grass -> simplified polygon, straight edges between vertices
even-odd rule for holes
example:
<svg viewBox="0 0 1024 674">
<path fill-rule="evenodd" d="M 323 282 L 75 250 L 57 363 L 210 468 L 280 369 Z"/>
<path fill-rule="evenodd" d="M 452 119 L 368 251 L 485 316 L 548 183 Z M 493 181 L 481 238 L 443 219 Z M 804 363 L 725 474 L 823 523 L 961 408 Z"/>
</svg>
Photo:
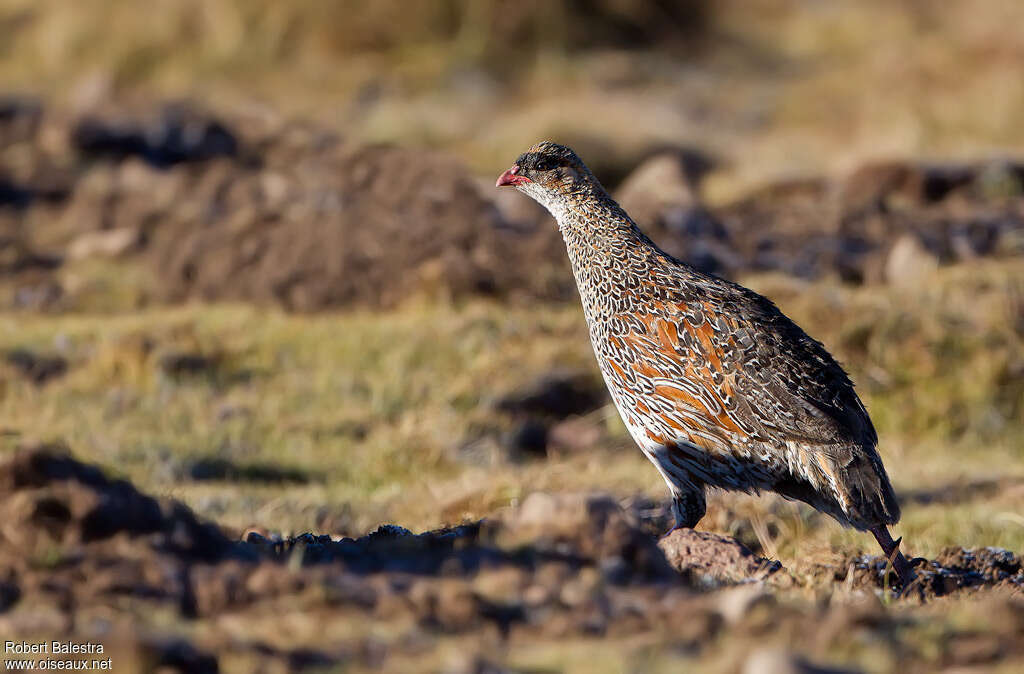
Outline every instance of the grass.
<svg viewBox="0 0 1024 674">
<path fill-rule="evenodd" d="M 867 159 L 893 156 L 964 157 L 1024 152 L 1024 85 L 1019 75 L 1024 5 L 1003 0 L 933 3 L 757 1 L 705 3 L 705 18 L 691 35 L 684 32 L 665 43 L 661 23 L 645 23 L 635 45 L 602 38 L 601 26 L 624 17 L 642 21 L 648 3 L 603 2 L 605 10 L 566 20 L 564 3 L 521 2 L 497 15 L 465 0 L 425 3 L 412 8 L 396 1 L 328 3 L 308 0 L 286 3 L 249 0 L 138 3 L 127 0 L 94 0 L 84 3 L 0 1 L 0 76 L 10 90 L 44 96 L 63 105 L 187 96 L 224 109 L 251 109 L 256 117 L 267 113 L 262 105 L 335 127 L 347 138 L 442 148 L 457 153 L 488 177 L 537 140 L 546 136 L 572 143 L 586 156 L 606 158 L 620 174 L 650 147 L 666 144 L 693 144 L 725 160 L 708 184 L 709 197 L 718 202 L 777 176 L 849 169 Z M 591 41 L 570 41 L 576 23 Z"/>
<path fill-rule="evenodd" d="M 185 306 L 114 315 L 0 315 L 0 350 L 20 347 L 63 354 L 70 362 L 69 375 L 38 388 L 6 369 L 0 388 L 0 424 L 7 449 L 36 440 L 63 440 L 80 456 L 131 478 L 145 490 L 182 499 L 202 514 L 238 530 L 254 524 L 286 532 L 332 528 L 338 533 L 359 533 L 389 519 L 417 530 L 488 515 L 532 490 L 606 489 L 623 497 L 640 492 L 662 499 L 665 490 L 654 470 L 632 446 L 612 408 L 591 417 L 601 430 L 598 447 L 547 461 L 519 463 L 496 458 L 467 461 L 463 447 L 490 429 L 508 427 L 492 402 L 553 370 L 582 370 L 596 374 L 581 313 L 575 305 L 526 308 L 475 302 L 460 305 L 414 302 L 391 312 L 299 316 L 245 306 Z M 1018 375 L 1024 355 L 1016 294 L 1024 282 L 1024 263 L 1008 261 L 947 268 L 913 286 L 854 288 L 765 276 L 747 280 L 828 346 L 849 368 L 881 433 L 880 448 L 898 490 L 908 495 L 900 528 L 914 554 L 933 555 L 950 544 L 1024 549 L 1024 523 L 1014 514 L 1024 511 L 1024 392 Z M 783 500 L 721 494 L 713 497 L 706 528 L 732 533 L 790 562 L 830 551 L 872 550 L 868 539 Z M 184 465 L 203 458 L 223 458 L 243 466 L 277 466 L 309 477 L 309 482 L 189 481 Z M 201 353 L 218 357 L 216 370 L 175 378 L 160 370 L 161 358 L 174 353 Z"/>
<path fill-rule="evenodd" d="M 571 52 L 551 19 L 552 3 L 516 2 L 499 24 L 525 17 L 530 43 L 480 39 L 490 19 L 472 0 L 431 3 L 226 0 L 179 2 L 0 0 L 0 76 L 7 91 L 43 96 L 57 116 L 90 104 L 189 96 L 222 110 L 310 118 L 356 140 L 445 148 L 490 177 L 536 139 L 549 136 L 573 144 L 586 157 L 603 158 L 602 175 L 622 174 L 652 145 L 692 143 L 724 160 L 705 185 L 704 196 L 717 204 L 775 176 L 847 170 L 868 158 L 902 156 L 939 158 L 1024 153 L 1023 4 L 997 0 L 936 3 L 715 1 L 699 48 L 681 51 L 600 44 Z M 599 490 L 664 499 L 666 488 L 608 407 L 587 419 L 601 430 L 595 447 L 549 460 L 520 463 L 464 448 L 510 423 L 494 411 L 492 401 L 555 369 L 584 370 L 597 377 L 581 313 L 577 305 L 524 307 L 415 301 L 390 312 L 298 316 L 236 304 L 130 309 L 143 304 L 153 281 L 135 266 L 90 260 L 69 264 L 61 283 L 76 290 L 78 314 L 0 313 L 0 350 L 22 347 L 67 357 L 69 374 L 37 388 L 0 361 L 0 455 L 42 439 L 66 442 L 77 456 L 131 479 L 145 492 L 174 497 L 237 532 L 253 525 L 283 532 L 361 533 L 389 520 L 417 530 L 489 515 L 536 490 Z M 850 287 L 765 276 L 745 279 L 823 342 L 850 370 L 881 434 L 880 450 L 905 506 L 898 532 L 911 554 L 933 556 L 947 545 L 1024 547 L 1024 264 L 1020 259 L 948 268 L 904 287 Z M 790 598 L 839 607 L 862 599 L 809 581 L 814 566 L 875 549 L 871 539 L 781 498 L 714 494 L 702 528 L 729 534 L 781 560 L 798 581 Z M 744 628 L 723 630 L 695 661 L 671 634 L 494 644 L 493 654 L 512 665 L 544 671 L 737 671 L 751 648 L 773 645 Z M 181 622 L 176 610 L 145 616 L 145 623 L 192 636 L 210 632 L 294 648 L 316 638 L 342 642 L 370 629 L 390 640 L 389 624 L 308 612 L 300 595 L 263 606 L 260 616 Z M 921 670 L 940 660 L 955 630 L 1000 631 L 1000 593 L 948 597 L 925 606 L 894 604 Z M 819 661 L 891 672 L 898 654 L 853 625 L 835 653 L 781 619 L 776 638 Z M 191 461 L 228 459 L 243 477 L 276 466 L 308 481 L 188 480 Z M 161 358 L 180 352 L 215 356 L 216 367 L 193 376 L 171 377 L 160 368 Z M 439 670 L 482 646 L 445 636 Z M 228 652 L 220 662 L 225 671 L 251 671 L 265 665 Z M 111 634 L 143 629 L 122 617 Z M 432 667 L 418 658 L 395 669 Z"/>
</svg>

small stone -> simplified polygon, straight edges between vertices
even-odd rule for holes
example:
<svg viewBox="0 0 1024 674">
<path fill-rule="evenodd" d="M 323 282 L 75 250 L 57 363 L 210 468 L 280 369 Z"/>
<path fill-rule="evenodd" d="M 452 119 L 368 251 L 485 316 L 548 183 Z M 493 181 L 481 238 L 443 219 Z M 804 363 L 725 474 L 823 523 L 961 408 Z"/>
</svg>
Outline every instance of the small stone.
<svg viewBox="0 0 1024 674">
<path fill-rule="evenodd" d="M 134 247 L 139 244 L 140 238 L 138 230 L 133 227 L 122 227 L 114 229 L 89 231 L 79 235 L 68 247 L 67 252 L 68 258 L 72 260 L 79 260 L 97 257 L 118 257 L 128 252 Z"/>
<path fill-rule="evenodd" d="M 895 242 L 886 259 L 884 270 L 885 279 L 889 282 L 898 285 L 911 285 L 931 275 L 939 266 L 938 257 L 926 249 L 914 235 L 904 234 Z"/>
</svg>

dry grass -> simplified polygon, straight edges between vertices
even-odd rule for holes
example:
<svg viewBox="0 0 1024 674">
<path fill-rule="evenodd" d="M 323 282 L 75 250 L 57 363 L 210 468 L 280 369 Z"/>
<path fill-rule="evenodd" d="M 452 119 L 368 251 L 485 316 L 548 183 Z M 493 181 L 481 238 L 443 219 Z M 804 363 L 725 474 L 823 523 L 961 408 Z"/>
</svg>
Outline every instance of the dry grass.
<svg viewBox="0 0 1024 674">
<path fill-rule="evenodd" d="M 66 439 L 77 455 L 129 476 L 143 489 L 183 499 L 202 514 L 239 529 L 254 523 L 286 532 L 331 527 L 353 534 L 389 518 L 416 529 L 485 516 L 532 490 L 606 489 L 623 496 L 642 492 L 661 499 L 664 488 L 653 469 L 631 445 L 611 408 L 591 417 L 603 429 L 599 445 L 577 455 L 526 464 L 466 462 L 460 448 L 482 430 L 505 424 L 492 407 L 493 400 L 554 369 L 595 371 L 582 317 L 575 306 L 522 309 L 477 302 L 460 306 L 415 302 L 393 312 L 298 316 L 240 306 L 199 306 L 149 310 L 136 315 L 7 315 L 0 318 L 0 348 L 26 347 L 62 352 L 72 363 L 69 375 L 39 388 L 6 371 L 0 395 L 0 422 L 8 448 L 31 439 Z M 949 268 L 913 287 L 855 289 L 763 277 L 749 280 L 833 350 L 851 371 L 881 432 L 881 449 L 898 489 L 908 495 L 901 530 L 914 554 L 933 555 L 946 545 L 1024 547 L 1024 455 L 1024 395 L 1020 374 L 1024 347 L 1014 295 L 1024 283 L 1024 264 L 1013 261 Z M 720 495 L 713 500 L 706 527 L 735 534 L 789 562 L 835 551 L 871 550 L 870 540 L 778 499 Z M 187 481 L 181 477 L 186 460 L 205 457 L 223 457 L 244 465 L 274 465 L 306 473 L 309 484 Z M 177 380 L 160 371 L 161 356 L 179 351 L 221 355 L 222 363 L 213 373 Z"/>
<path fill-rule="evenodd" d="M 467 463 L 460 447 L 481 430 L 503 424 L 490 402 L 556 368 L 596 371 L 578 306 L 509 307 L 481 301 L 458 305 L 414 301 L 394 311 L 295 316 L 246 306 L 200 305 L 110 314 L 0 314 L 0 350 L 18 347 L 61 353 L 70 360 L 70 373 L 39 388 L 0 364 L 0 436 L 4 452 L 35 439 L 66 440 L 78 457 L 130 478 L 144 491 L 182 499 L 201 514 L 238 530 L 254 525 L 284 532 L 360 533 L 388 520 L 417 530 L 490 515 L 533 491 L 606 490 L 624 499 L 641 493 L 661 500 L 666 491 L 655 471 L 629 441 L 614 411 L 607 409 L 589 418 L 603 428 L 599 442 L 574 455 L 524 463 Z M 1011 260 L 945 268 L 906 287 L 851 287 L 773 277 L 746 279 L 821 340 L 849 367 L 880 430 L 882 453 L 904 503 L 904 518 L 897 530 L 911 554 L 934 557 L 944 546 L 1024 548 L 1024 394 L 1022 390 L 1024 261 Z M 738 671 L 752 649 L 777 646 L 805 653 L 816 661 L 883 673 L 909 658 L 924 672 L 944 654 L 974 634 L 980 649 L 1005 630 L 997 611 L 1008 610 L 1006 592 L 964 593 L 921 606 L 906 600 L 888 606 L 899 623 L 898 648 L 852 631 L 837 651 L 794 632 L 794 614 L 827 604 L 840 616 L 877 599 L 824 580 L 818 565 L 837 563 L 856 551 L 875 552 L 869 537 L 842 528 L 809 509 L 772 497 L 715 494 L 702 527 L 732 535 L 782 561 L 795 580 L 792 589 L 773 591 L 782 619 L 765 635 L 726 628 L 701 646 L 699 661 L 679 643 L 686 625 L 666 626 L 664 633 L 602 638 L 537 636 L 523 643 L 498 642 L 488 653 L 509 666 L 557 671 Z M 370 633 L 402 634 L 402 625 L 306 612 L 307 594 L 276 598 L 243 615 L 181 621 L 174 612 L 146 614 L 146 624 L 192 639 L 257 641 L 290 649 Z M 238 463 L 291 469 L 307 475 L 309 483 L 194 482 L 182 476 L 188 459 L 219 456 Z M 462 654 L 485 648 L 475 635 L 440 635 L 428 661 L 389 660 L 391 671 L 456 667 Z M 161 357 L 185 351 L 220 356 L 220 367 L 198 376 L 175 379 L 160 370 Z M 249 652 L 228 652 L 219 661 L 224 672 L 249 672 L 257 666 Z M 116 634 L 131 635 L 135 626 L 118 624 Z M 133 662 L 131 654 L 117 656 L 124 667 Z"/>
<path fill-rule="evenodd" d="M 556 137 L 625 167 L 654 144 L 695 144 L 727 160 L 708 186 L 717 201 L 777 175 L 848 169 L 868 158 L 899 156 L 959 157 L 1024 152 L 1024 91 L 1018 68 L 1024 52 L 1024 5 L 1003 0 L 892 3 L 881 0 L 817 3 L 761 1 L 707 3 L 673 33 L 649 14 L 649 3 L 599 3 L 607 11 L 587 13 L 581 37 L 566 16 L 568 3 L 509 2 L 484 11 L 478 3 L 455 0 L 434 3 L 360 2 L 253 2 L 234 0 L 192 2 L 101 0 L 79 3 L 0 0 L 0 75 L 9 87 L 66 102 L 104 102 L 117 97 L 188 96 L 237 109 L 258 102 L 337 127 L 348 137 L 445 148 L 460 154 L 487 176 L 540 137 Z M 611 28 L 617 20 L 637 26 L 632 42 Z"/>
<path fill-rule="evenodd" d="M 541 136 L 571 142 L 586 157 L 606 157 L 601 175 L 615 175 L 655 144 L 696 144 L 726 160 L 705 186 L 716 203 L 778 175 L 844 170 L 871 156 L 960 157 L 1024 152 L 1023 3 L 999 0 L 943 2 L 714 2 L 695 44 L 660 43 L 649 49 L 601 40 L 571 47 L 551 3 L 509 2 L 530 37 L 517 51 L 487 30 L 492 20 L 471 0 L 430 3 L 235 0 L 88 0 L 0 0 L 0 77 L 6 90 L 37 94 L 60 104 L 106 104 L 119 99 L 190 96 L 216 107 L 312 117 L 351 138 L 445 148 L 489 176 Z M 0 351 L 20 346 L 67 356 L 70 373 L 39 388 L 0 363 L 0 454 L 37 439 L 66 441 L 77 456 L 132 479 L 145 492 L 173 496 L 228 527 L 357 534 L 389 520 L 417 530 L 488 515 L 535 490 L 607 490 L 621 497 L 666 494 L 657 473 L 632 445 L 611 408 L 589 418 L 602 430 L 597 445 L 577 454 L 528 463 L 467 461 L 463 444 L 504 423 L 490 403 L 555 368 L 596 372 L 581 313 L 576 306 L 509 307 L 480 301 L 461 305 L 416 301 L 390 312 L 294 316 L 246 306 L 201 305 L 131 311 L 150 283 L 137 268 L 90 262 L 67 270 L 89 286 L 79 315 L 0 314 Z M 849 368 L 881 434 L 880 449 L 905 505 L 899 531 L 911 553 L 932 557 L 946 545 L 1024 547 L 1024 262 L 1017 260 L 948 268 L 908 286 L 855 288 L 766 276 L 747 279 L 832 350 Z M 797 580 L 793 595 L 838 604 L 860 599 L 809 582 L 813 567 L 874 546 L 868 538 L 778 498 L 716 494 L 702 527 L 732 535 L 782 560 Z M 572 671 L 735 671 L 758 637 L 724 631 L 696 663 L 666 635 L 538 642 L 495 654 L 515 667 Z M 921 607 L 895 605 L 924 663 L 944 652 L 953 626 L 984 632 L 998 627 L 990 595 L 961 595 Z M 174 615 L 150 617 L 187 637 L 211 630 L 296 646 L 324 629 L 296 597 L 266 608 L 266 617 L 182 624 Z M 191 481 L 184 477 L 189 460 L 210 457 L 298 471 L 308 482 Z M 881 673 L 894 668 L 891 649 L 854 636 L 827 660 Z M 220 356 L 218 369 L 178 380 L 160 371 L 160 358 L 183 351 Z M 253 671 L 258 664 L 229 653 L 220 663 L 225 671 Z M 458 661 L 458 637 L 440 647 L 442 660 Z M 384 627 L 335 622 L 331 634 Z M 808 635 L 789 634 L 787 647 L 804 644 Z"/>
</svg>

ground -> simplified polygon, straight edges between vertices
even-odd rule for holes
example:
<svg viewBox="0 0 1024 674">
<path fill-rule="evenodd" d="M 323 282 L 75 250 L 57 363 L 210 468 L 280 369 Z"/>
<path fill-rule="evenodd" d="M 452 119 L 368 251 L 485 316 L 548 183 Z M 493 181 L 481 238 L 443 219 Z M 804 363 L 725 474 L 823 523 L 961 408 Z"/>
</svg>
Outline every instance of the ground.
<svg viewBox="0 0 1024 674">
<path fill-rule="evenodd" d="M 532 495 L 597 494 L 633 518 L 614 535 L 620 550 L 622 531 L 650 546 L 667 527 L 664 484 L 631 442 L 600 390 L 580 310 L 571 304 L 519 309 L 476 300 L 455 304 L 418 301 L 387 312 L 296 315 L 245 306 L 184 306 L 113 316 L 18 314 L 0 322 L 0 344 L 7 352 L 28 346 L 66 359 L 66 370 L 40 382 L 15 359 L 8 364 L 2 401 L 6 454 L 47 442 L 65 443 L 73 455 L 156 496 L 176 499 L 223 528 L 225 542 L 302 534 L 358 537 L 388 522 L 416 532 L 523 516 Z M 254 643 L 275 644 L 272 661 L 286 668 L 301 644 L 328 667 L 386 666 L 400 672 L 407 657 L 454 667 L 470 652 L 497 666 L 594 671 L 597 662 L 614 672 L 639 657 L 649 672 L 695 662 L 712 672 L 740 668 L 748 642 L 798 652 L 817 662 L 885 672 L 896 664 L 913 672 L 955 665 L 1020 666 L 1020 586 L 1011 582 L 1024 542 L 1024 469 L 1018 369 L 1022 353 L 1019 294 L 1024 267 L 1011 259 L 943 268 L 914 285 L 853 287 L 768 276 L 747 279 L 825 344 L 848 366 L 880 430 L 880 449 L 903 504 L 904 518 L 897 528 L 907 554 L 932 560 L 960 580 L 931 583 L 925 596 L 895 597 L 881 567 L 863 566 L 876 551 L 869 537 L 774 496 L 713 495 L 700 529 L 730 536 L 785 567 L 752 586 L 729 590 L 736 577 L 709 583 L 690 572 L 671 582 L 621 551 L 611 555 L 629 576 L 654 573 L 654 579 L 615 581 L 585 525 L 554 549 L 583 559 L 558 572 L 563 595 L 572 583 L 597 583 L 610 607 L 598 629 L 579 616 L 557 630 L 549 614 L 526 609 L 527 622 L 511 619 L 507 640 L 493 635 L 488 610 L 437 604 L 466 618 L 439 618 L 425 609 L 356 609 L 360 625 L 418 643 L 400 646 L 350 636 L 341 652 L 310 630 L 322 620 L 343 620 L 333 600 L 314 600 L 344 567 L 358 579 L 330 596 L 354 598 L 379 573 L 360 580 L 359 561 L 311 558 L 309 575 L 291 553 L 273 574 L 276 590 L 250 589 L 243 599 L 215 600 L 198 621 L 175 602 L 101 586 L 88 592 L 124 619 L 140 620 L 139 644 L 173 635 L 220 660 L 222 671 L 248 671 Z M 422 591 L 482 596 L 478 584 L 527 588 L 544 565 L 536 560 L 557 530 L 510 534 L 501 528 L 472 534 L 459 549 L 535 550 L 530 562 L 497 561 L 460 576 L 428 570 Z M 67 557 L 89 560 L 110 546 L 144 560 L 161 547 L 122 534 L 82 548 L 81 535 L 46 548 L 44 568 L 65 569 Z M 538 397 L 555 373 L 571 373 L 583 412 L 551 422 Z M 213 552 L 213 567 L 191 566 L 212 589 L 225 584 L 224 573 L 250 579 L 259 567 Z M 23 602 L 1 619 L 17 634 L 31 635 L 46 602 Z M 530 421 L 553 424 L 551 439 L 537 451 L 516 434 Z M 92 633 L 83 600 L 68 614 L 80 634 Z M 835 631 L 810 644 L 795 635 L 822 621 Z M 639 626 L 620 614 L 622 601 L 641 607 Z M 670 607 L 654 608 L 651 592 L 679 594 Z M 580 517 L 542 509 L 545 526 Z M 249 646 L 227 648 L 236 629 L 246 629 Z M 265 621 L 295 611 L 284 633 Z M 692 637 L 679 636 L 697 614 L 705 625 Z M 506 588 L 504 601 L 514 607 L 526 596 Z M 403 581 L 392 580 L 391 592 L 409 602 Z M 142 657 L 130 638 L 121 657 Z M 384 559 L 405 559 L 385 548 Z"/>
<path fill-rule="evenodd" d="M 102 643 L 117 672 L 409 671 L 1016 672 L 1024 668 L 1024 160 L 1023 4 L 1008 1 L 608 0 L 350 0 L 186 0 L 0 1 L 0 636 Z M 775 496 L 713 493 L 699 530 L 671 532 L 665 485 L 629 439 L 599 379 L 560 237 L 547 214 L 516 192 L 494 190 L 494 178 L 542 137 L 570 144 L 659 245 L 676 257 L 764 292 L 845 364 L 880 433 L 879 448 L 904 509 L 895 531 L 922 580 L 898 593 L 872 538 Z"/>
</svg>

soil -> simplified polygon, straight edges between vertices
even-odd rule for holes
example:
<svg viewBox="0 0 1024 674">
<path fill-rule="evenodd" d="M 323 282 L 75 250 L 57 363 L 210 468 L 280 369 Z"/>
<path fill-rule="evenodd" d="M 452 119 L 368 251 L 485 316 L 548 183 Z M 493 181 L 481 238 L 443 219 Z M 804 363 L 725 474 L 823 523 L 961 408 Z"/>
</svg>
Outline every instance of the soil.
<svg viewBox="0 0 1024 674">
<path fill-rule="evenodd" d="M 697 531 L 675 530 L 658 542 L 634 509 L 602 494 L 535 494 L 492 518 L 418 534 L 389 523 L 359 538 L 309 534 L 285 538 L 255 531 L 231 533 L 199 518 L 179 502 L 154 498 L 71 457 L 63 447 L 43 446 L 23 450 L 0 467 L 0 627 L 13 640 L 54 633 L 84 640 L 104 638 L 113 624 L 124 628 L 119 654 L 184 672 L 217 672 L 218 663 L 253 657 L 287 671 L 330 666 L 397 667 L 409 657 L 425 660 L 442 651 L 446 640 L 472 639 L 465 671 L 479 671 L 504 644 L 591 637 L 614 638 L 660 634 L 671 624 L 671 647 L 698 654 L 725 633 L 754 634 L 766 640 L 774 634 L 808 633 L 824 644 L 841 642 L 850 629 L 866 630 L 912 663 L 915 657 L 905 615 L 885 608 L 875 597 L 888 582 L 883 559 L 863 555 L 820 569 L 815 581 L 852 591 L 856 601 L 808 604 L 782 593 L 802 583 L 775 562 L 758 557 L 732 539 Z M 939 659 L 942 666 L 965 665 L 1024 655 L 1024 574 L 1020 557 L 1006 550 L 951 548 L 934 560 L 915 560 L 922 583 L 894 601 L 908 603 L 994 588 L 1017 589 L 1017 594 L 994 595 L 990 606 L 1000 626 L 983 637 L 966 628 L 947 635 L 951 647 Z M 260 639 L 259 625 L 270 616 L 312 616 L 317 625 L 364 625 L 342 638 L 322 627 L 291 641 L 287 648 Z M 252 625 L 241 640 L 236 626 Z"/>
<path fill-rule="evenodd" d="M 77 290 L 60 274 L 63 266 L 91 258 L 135 259 L 153 277 L 152 287 L 137 301 L 249 300 L 300 312 L 347 306 L 388 306 L 419 295 L 459 298 L 479 295 L 560 301 L 574 294 L 562 244 L 550 216 L 517 193 L 502 193 L 452 157 L 433 152 L 356 144 L 326 129 L 265 114 L 214 114 L 186 103 L 92 111 L 78 117 L 33 101 L 5 101 L 0 120 L 0 276 L 14 282 L 7 304 L 27 308 L 75 308 Z M 693 149 L 665 151 L 639 164 L 601 172 L 626 176 L 615 194 L 662 247 L 696 267 L 735 278 L 749 272 L 775 270 L 807 278 L 835 276 L 854 283 L 894 281 L 894 276 L 964 259 L 1024 253 L 1024 163 L 1010 159 L 942 165 L 899 160 L 863 166 L 847 176 L 810 178 L 776 184 L 715 210 L 701 201 L 701 180 L 712 165 Z"/>
</svg>

